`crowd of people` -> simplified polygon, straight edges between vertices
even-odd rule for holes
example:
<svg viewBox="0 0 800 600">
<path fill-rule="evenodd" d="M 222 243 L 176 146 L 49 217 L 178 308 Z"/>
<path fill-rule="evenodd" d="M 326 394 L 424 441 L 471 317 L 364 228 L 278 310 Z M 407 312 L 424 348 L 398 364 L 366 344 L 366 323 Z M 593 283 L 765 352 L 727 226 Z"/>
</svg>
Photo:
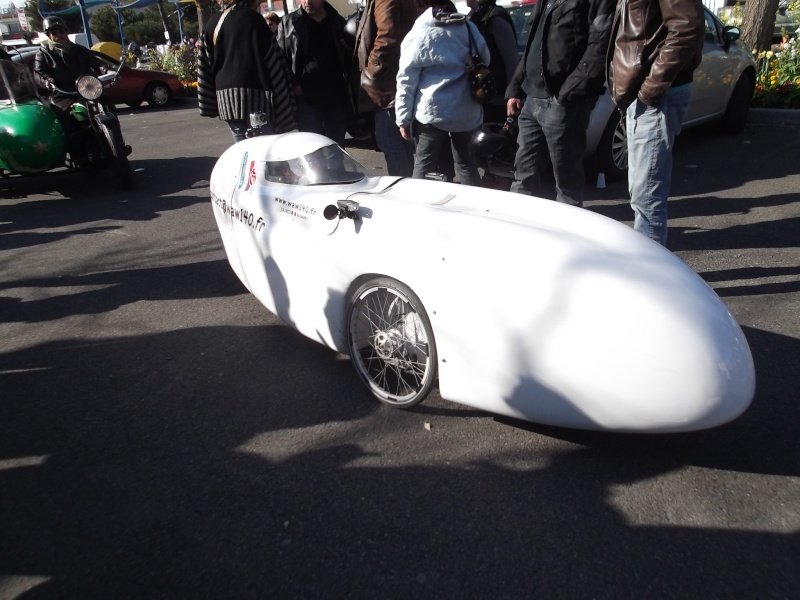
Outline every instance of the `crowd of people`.
<svg viewBox="0 0 800 600">
<path fill-rule="evenodd" d="M 480 174 L 468 150 L 470 138 L 482 123 L 517 118 L 518 142 L 511 192 L 542 196 L 542 177 L 549 168 L 554 175 L 557 201 L 576 206 L 583 205 L 585 181 L 583 162 L 589 116 L 605 84 L 626 120 L 629 152 L 629 186 L 635 229 L 665 246 L 672 145 L 687 110 L 693 71 L 700 61 L 704 37 L 704 18 L 701 0 L 540 0 L 534 5 L 522 57 L 518 53 L 513 22 L 495 0 L 468 0 L 469 16 L 459 14 L 450 0 L 366 0 L 353 36 L 344 17 L 324 0 L 301 0 L 297 9 L 281 17 L 272 13 L 261 16 L 253 0 L 230 0 L 207 23 L 200 39 L 198 84 L 200 113 L 227 121 L 235 142 L 244 138 L 249 113 L 259 112 L 267 116 L 261 134 L 294 130 L 320 133 L 343 145 L 348 123 L 367 110 L 373 112 L 375 138 L 390 175 L 423 178 L 434 172 L 467 185 L 481 185 Z M 477 59 L 487 64 L 495 82 L 494 94 L 480 102 L 471 95 L 469 65 Z"/>
<path fill-rule="evenodd" d="M 433 173 L 466 185 L 481 186 L 481 177 L 468 149 L 471 136 L 482 124 L 516 117 L 518 130 L 512 192 L 542 196 L 542 175 L 552 168 L 558 202 L 582 207 L 585 184 L 583 164 L 589 115 L 606 84 L 627 125 L 629 193 L 634 214 L 634 228 L 664 246 L 667 240 L 667 207 L 672 171 L 672 147 L 688 107 L 694 70 L 701 61 L 705 30 L 701 0 L 539 0 L 532 9 L 523 54 L 519 58 L 513 22 L 495 0 L 467 0 L 469 15 L 460 15 L 450 0 L 367 0 L 354 29 L 326 0 L 300 0 L 299 8 L 283 16 L 258 13 L 256 0 L 225 0 L 222 11 L 210 17 L 199 40 L 198 89 L 200 114 L 227 122 L 234 142 L 242 141 L 253 126 L 249 115 L 261 112 L 256 134 L 282 133 L 296 129 L 323 134 L 343 146 L 348 126 L 366 111 L 373 113 L 375 138 L 390 175 L 423 178 Z M 49 16 L 43 23 L 48 39 L 36 56 L 35 76 L 40 86 L 54 90 L 53 109 L 61 107 L 57 89 L 72 89 L 77 75 L 102 69 L 88 50 L 69 41 L 63 19 Z M 488 64 L 494 80 L 494 93 L 478 101 L 472 96 L 469 67 L 476 60 Z"/>
</svg>

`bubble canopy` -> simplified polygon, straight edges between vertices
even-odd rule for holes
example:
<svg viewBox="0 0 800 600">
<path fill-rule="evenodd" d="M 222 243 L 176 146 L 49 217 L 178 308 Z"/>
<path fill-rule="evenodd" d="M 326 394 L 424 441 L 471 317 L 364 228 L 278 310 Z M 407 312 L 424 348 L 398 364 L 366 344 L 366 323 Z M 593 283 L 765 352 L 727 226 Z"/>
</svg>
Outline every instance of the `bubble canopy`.
<svg viewBox="0 0 800 600">
<path fill-rule="evenodd" d="M 265 172 L 265 180 L 277 183 L 305 186 L 340 184 L 350 184 L 360 181 L 369 175 L 368 170 L 329 138 L 316 134 L 309 133 L 295 134 L 287 138 L 287 134 L 272 136 L 269 144 L 264 148 Z"/>
</svg>

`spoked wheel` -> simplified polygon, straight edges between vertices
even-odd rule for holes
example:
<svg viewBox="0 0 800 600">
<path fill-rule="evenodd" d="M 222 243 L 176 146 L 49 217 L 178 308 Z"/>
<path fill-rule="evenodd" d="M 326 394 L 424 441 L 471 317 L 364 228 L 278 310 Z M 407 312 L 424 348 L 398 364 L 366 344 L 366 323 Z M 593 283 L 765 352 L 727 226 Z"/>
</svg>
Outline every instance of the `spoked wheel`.
<svg viewBox="0 0 800 600">
<path fill-rule="evenodd" d="M 430 321 L 418 297 L 404 284 L 389 278 L 376 278 L 360 287 L 351 298 L 348 322 L 348 346 L 356 371 L 372 392 L 381 402 L 396 408 L 409 408 L 424 400 L 436 382 L 438 370 L 435 342 Z"/>
<path fill-rule="evenodd" d="M 105 137 L 108 144 L 109 158 L 109 166 L 116 177 L 121 188 L 124 189 L 130 189 L 133 184 L 133 178 L 131 168 L 127 156 L 127 152 L 118 122 L 114 121 L 107 121 L 98 123 L 100 129 Z"/>
</svg>

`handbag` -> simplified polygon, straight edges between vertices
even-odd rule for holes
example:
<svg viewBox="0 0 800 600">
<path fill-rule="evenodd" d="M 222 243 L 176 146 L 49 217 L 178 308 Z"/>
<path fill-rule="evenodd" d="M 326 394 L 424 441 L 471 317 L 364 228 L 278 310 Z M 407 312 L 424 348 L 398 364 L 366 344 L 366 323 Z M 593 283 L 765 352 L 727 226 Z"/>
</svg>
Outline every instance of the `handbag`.
<svg viewBox="0 0 800 600">
<path fill-rule="evenodd" d="M 466 70 L 468 74 L 471 96 L 480 103 L 486 103 L 496 94 L 496 85 L 494 77 L 491 71 L 483 62 L 478 52 L 474 42 L 469 23 L 464 23 L 467 28 L 469 43 L 469 57 Z"/>
</svg>

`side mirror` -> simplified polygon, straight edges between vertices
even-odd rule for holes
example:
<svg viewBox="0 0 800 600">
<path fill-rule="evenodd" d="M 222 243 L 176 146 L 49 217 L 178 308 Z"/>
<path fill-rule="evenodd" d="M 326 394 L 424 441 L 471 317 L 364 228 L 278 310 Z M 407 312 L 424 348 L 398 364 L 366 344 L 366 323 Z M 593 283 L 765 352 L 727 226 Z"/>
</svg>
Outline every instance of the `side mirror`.
<svg viewBox="0 0 800 600">
<path fill-rule="evenodd" d="M 737 27 L 733 26 L 725 26 L 722 33 L 723 43 L 724 48 L 727 52 L 731 44 L 731 43 L 739 39 L 741 34 L 741 30 Z"/>
</svg>

